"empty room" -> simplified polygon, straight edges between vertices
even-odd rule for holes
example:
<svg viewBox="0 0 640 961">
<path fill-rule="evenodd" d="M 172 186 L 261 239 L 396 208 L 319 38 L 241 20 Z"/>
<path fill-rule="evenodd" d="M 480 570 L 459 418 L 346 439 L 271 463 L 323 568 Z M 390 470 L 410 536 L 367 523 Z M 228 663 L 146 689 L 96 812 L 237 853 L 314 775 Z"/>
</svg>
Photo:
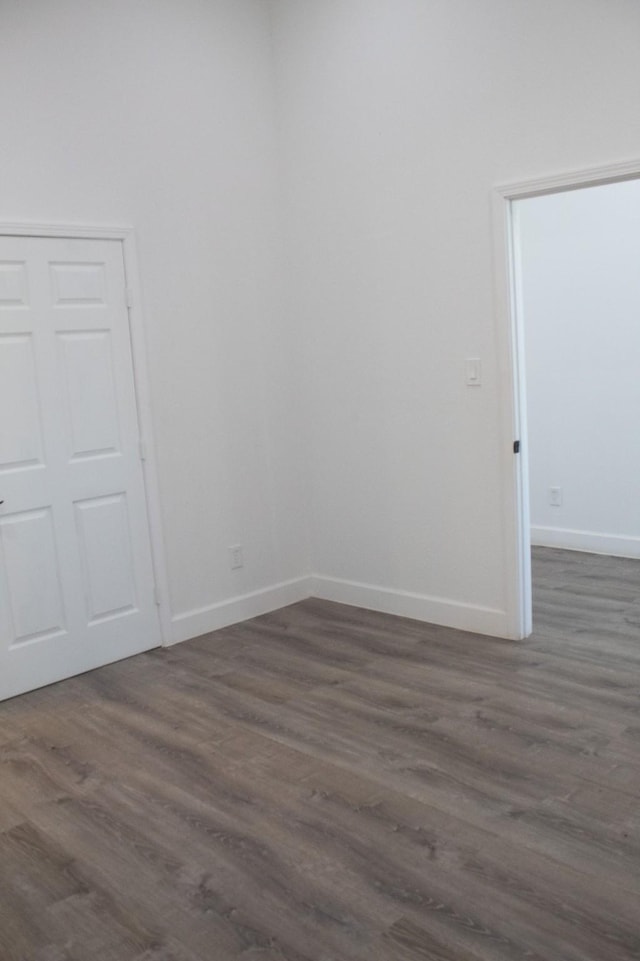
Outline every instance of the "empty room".
<svg viewBox="0 0 640 961">
<path fill-rule="evenodd" d="M 0 0 L 0 652 L 0 961 L 629 961 L 640 957 L 640 523 L 637 461 L 640 210 L 640 6 L 630 0 Z"/>
</svg>

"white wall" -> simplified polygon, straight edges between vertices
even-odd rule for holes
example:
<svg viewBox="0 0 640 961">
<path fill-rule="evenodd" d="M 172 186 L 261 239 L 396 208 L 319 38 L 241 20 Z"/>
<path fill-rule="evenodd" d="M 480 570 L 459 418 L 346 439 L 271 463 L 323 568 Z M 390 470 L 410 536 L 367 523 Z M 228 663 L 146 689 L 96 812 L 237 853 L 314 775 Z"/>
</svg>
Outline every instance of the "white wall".
<svg viewBox="0 0 640 961">
<path fill-rule="evenodd" d="M 533 543 L 640 556 L 640 446 L 638 425 L 640 406 L 640 180 L 519 201 L 517 213 L 521 271 L 522 313 L 525 333 L 532 537 Z M 549 505 L 549 488 L 562 488 L 562 506 Z"/>
<path fill-rule="evenodd" d="M 315 588 L 323 594 L 477 629 L 504 632 L 506 583 L 490 210 L 492 184 L 639 156 L 640 8 L 634 0 L 489 0 L 119 0 L 4 0 L 0 6 L 0 114 L 0 220 L 132 223 L 137 229 L 149 336 L 151 376 L 173 615 L 178 638 L 295 595 L 270 589 L 311 570 L 305 529 L 307 465 L 311 474 Z M 482 357 L 485 382 L 479 390 L 464 387 L 466 356 Z M 238 574 L 228 570 L 226 548 L 243 542 L 247 567 Z M 236 596 L 265 589 L 255 600 L 228 605 Z M 277 115 L 273 95 L 273 52 L 277 68 Z M 281 246 L 280 210 L 285 213 L 286 247 Z"/>
<path fill-rule="evenodd" d="M 503 524 L 499 392 L 494 319 L 493 264 L 490 196 L 493 185 L 640 156 L 638 109 L 640 94 L 640 6 L 631 0 L 489 0 L 275 0 L 276 52 L 286 175 L 291 274 L 295 279 L 293 310 L 297 321 L 308 330 L 315 557 L 320 592 L 483 630 L 506 631 L 506 568 Z M 482 358 L 485 386 L 471 389 L 464 384 L 464 357 Z"/>
<path fill-rule="evenodd" d="M 149 343 L 151 383 L 173 616 L 206 609 L 175 624 L 175 637 L 184 637 L 292 596 L 287 592 L 259 597 L 256 602 L 209 610 L 212 605 L 295 578 L 308 571 L 304 464 L 298 455 L 302 435 L 293 377 L 297 328 L 284 317 L 271 40 L 267 5 L 258 0 L 4 0 L 0 5 L 0 220 L 132 225 L 136 228 Z M 246 567 L 235 573 L 228 568 L 227 546 L 243 543 Z"/>
</svg>

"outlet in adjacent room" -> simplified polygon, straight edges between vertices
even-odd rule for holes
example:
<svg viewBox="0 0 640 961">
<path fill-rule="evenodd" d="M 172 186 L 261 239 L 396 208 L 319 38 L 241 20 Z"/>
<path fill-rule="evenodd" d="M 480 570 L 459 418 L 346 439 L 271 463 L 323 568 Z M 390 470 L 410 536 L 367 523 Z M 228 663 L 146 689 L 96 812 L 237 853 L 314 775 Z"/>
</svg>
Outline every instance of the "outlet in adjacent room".
<svg viewBox="0 0 640 961">
<path fill-rule="evenodd" d="M 229 546 L 229 563 L 232 570 L 240 569 L 244 567 L 243 553 L 243 549 L 242 545 Z"/>
<path fill-rule="evenodd" d="M 549 504 L 552 506 L 558 507 L 562 505 L 563 498 L 562 487 L 549 487 Z"/>
</svg>

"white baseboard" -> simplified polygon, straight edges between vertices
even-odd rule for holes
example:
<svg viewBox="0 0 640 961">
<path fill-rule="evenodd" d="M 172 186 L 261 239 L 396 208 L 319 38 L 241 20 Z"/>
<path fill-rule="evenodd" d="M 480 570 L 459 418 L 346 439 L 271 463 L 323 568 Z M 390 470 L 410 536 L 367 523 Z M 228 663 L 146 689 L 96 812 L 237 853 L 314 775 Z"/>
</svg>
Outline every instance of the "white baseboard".
<svg viewBox="0 0 640 961">
<path fill-rule="evenodd" d="M 271 587 L 214 604 L 175 615 L 172 619 L 172 645 L 278 609 L 311 597 L 318 598 L 475 633 L 500 637 L 510 637 L 506 611 L 426 595 L 384 588 L 352 581 L 313 575 L 277 584 Z"/>
<path fill-rule="evenodd" d="M 640 558 L 640 538 L 605 534 L 595 532 L 547 527 L 531 527 L 531 545 L 558 548 L 634 558 Z"/>
<path fill-rule="evenodd" d="M 172 619 L 172 645 L 278 609 L 305 599 L 311 595 L 311 577 L 302 577 L 247 594 L 238 596 L 215 604 L 174 615 Z"/>
<path fill-rule="evenodd" d="M 426 622 L 476 633 L 501 637 L 510 637 L 507 613 L 502 610 L 464 603 L 444 598 L 378 587 L 362 583 L 314 575 L 311 579 L 311 596 Z"/>
</svg>

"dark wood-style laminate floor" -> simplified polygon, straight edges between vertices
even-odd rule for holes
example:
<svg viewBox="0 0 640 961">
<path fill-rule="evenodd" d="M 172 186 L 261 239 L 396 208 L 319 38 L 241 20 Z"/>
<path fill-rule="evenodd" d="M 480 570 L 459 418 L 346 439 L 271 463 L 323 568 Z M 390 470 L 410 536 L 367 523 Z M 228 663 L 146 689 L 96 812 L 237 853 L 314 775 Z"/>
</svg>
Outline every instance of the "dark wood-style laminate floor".
<svg viewBox="0 0 640 961">
<path fill-rule="evenodd" d="M 142 655 L 0 705 L 0 961 L 514 961 L 607 961 L 640 958 L 640 562 L 539 549 L 535 556 L 536 632 L 528 642 L 513 644 L 318 601 L 308 601 L 183 645 Z"/>
</svg>

